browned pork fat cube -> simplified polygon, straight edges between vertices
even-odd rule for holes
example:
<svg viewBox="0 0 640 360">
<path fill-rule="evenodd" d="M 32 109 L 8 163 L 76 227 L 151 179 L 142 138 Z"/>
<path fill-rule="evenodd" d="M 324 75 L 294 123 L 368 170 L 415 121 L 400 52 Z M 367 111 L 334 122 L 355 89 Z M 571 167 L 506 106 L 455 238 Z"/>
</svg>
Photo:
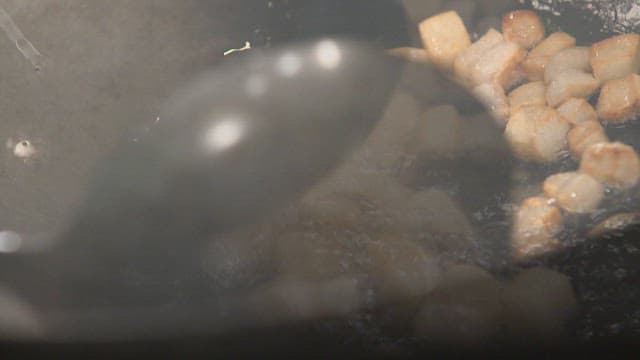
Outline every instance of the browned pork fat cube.
<svg viewBox="0 0 640 360">
<path fill-rule="evenodd" d="M 512 112 L 507 123 L 505 131 L 505 138 L 515 155 L 522 159 L 530 159 L 534 158 L 534 152 L 532 139 L 535 133 L 535 119 L 544 115 L 547 110 L 545 106 L 529 106 L 522 107 L 516 111 Z"/>
<path fill-rule="evenodd" d="M 553 205 L 551 200 L 543 197 L 533 197 L 525 200 L 520 206 L 514 218 L 512 233 L 512 249 L 515 259 L 519 261 L 525 261 L 529 259 L 555 251 L 560 247 L 560 243 L 556 237 L 563 227 L 563 218 L 560 209 Z"/>
<path fill-rule="evenodd" d="M 570 69 L 557 75 L 549 84 L 547 88 L 547 103 L 552 107 L 556 107 L 573 97 L 582 98 L 587 98 L 593 94 L 598 88 L 601 83 L 590 74 Z"/>
<path fill-rule="evenodd" d="M 526 56 L 526 51 L 516 43 L 510 42 L 502 42 L 492 48 L 483 56 L 477 61 L 473 67 L 471 74 L 471 83 L 475 85 L 491 82 L 494 82 L 505 88 L 509 86 L 513 80 L 512 74 L 523 60 Z"/>
<path fill-rule="evenodd" d="M 576 39 L 572 36 L 566 33 L 562 32 L 556 32 L 551 34 L 530 51 L 529 55 L 530 58 L 547 57 L 551 57 L 563 50 L 567 48 L 574 47 L 576 43 Z"/>
<path fill-rule="evenodd" d="M 559 75 L 565 71 L 571 69 L 587 73 L 591 72 L 590 57 L 590 47 L 572 47 L 562 50 L 551 57 L 545 68 L 545 82 L 549 83 Z"/>
<path fill-rule="evenodd" d="M 612 37 L 593 44 L 591 48 L 590 59 L 594 74 L 602 82 L 626 76 L 633 73 L 637 73 L 640 68 L 640 35 L 636 34 L 625 34 Z"/>
<path fill-rule="evenodd" d="M 590 175 L 608 186 L 620 189 L 629 189 L 635 186 L 640 179 L 640 159 L 632 147 L 621 143 L 600 143 L 590 146 L 583 154 L 580 166 L 580 171 Z"/>
<path fill-rule="evenodd" d="M 470 82 L 471 80 L 471 74 L 475 65 L 490 49 L 504 41 L 502 34 L 494 29 L 489 29 L 485 35 L 462 52 L 460 54 L 454 61 L 454 75 L 463 82 L 471 86 Z"/>
<path fill-rule="evenodd" d="M 557 32 L 550 35 L 544 40 L 531 50 L 522 65 L 522 68 L 528 79 L 532 81 L 543 80 L 546 66 L 550 58 L 562 50 L 568 48 L 575 46 L 576 42 L 575 38 L 563 32 Z"/>
<path fill-rule="evenodd" d="M 524 106 L 540 105 L 542 106 L 546 105 L 546 88 L 544 82 L 540 81 L 532 82 L 522 85 L 511 91 L 508 97 L 511 112 L 515 112 Z"/>
<path fill-rule="evenodd" d="M 622 78 L 611 80 L 605 83 L 601 91 L 597 106 L 598 113 L 601 119 L 607 122 L 616 123 L 622 123 L 632 118 L 637 112 L 640 105 L 640 75 L 632 74 Z"/>
<path fill-rule="evenodd" d="M 545 28 L 539 16 L 534 11 L 526 10 L 517 10 L 504 15 L 502 21 L 502 29 L 505 37 L 508 41 L 512 41 L 517 43 L 524 48 L 528 49 L 532 48 L 545 38 Z"/>
<path fill-rule="evenodd" d="M 516 155 L 525 160 L 540 162 L 550 162 L 559 158 L 565 150 L 567 145 L 566 140 L 566 136 L 570 127 L 567 121 L 558 114 L 554 109 L 543 106 L 529 106 L 522 107 L 517 111 L 511 114 L 505 130 L 505 138 Z"/>
<path fill-rule="evenodd" d="M 598 181 L 587 174 L 575 172 L 570 172 L 566 173 L 562 173 L 550 176 L 545 181 L 543 185 L 543 190 L 548 197 L 555 199 L 558 205 L 565 210 L 572 213 L 589 213 L 596 210 L 604 197 L 605 187 Z"/>
<path fill-rule="evenodd" d="M 599 143 L 605 143 L 609 141 L 604 129 L 598 121 L 586 121 L 576 125 L 568 132 L 567 139 L 571 153 L 575 158 L 580 159 L 585 150 L 592 145 Z"/>
<path fill-rule="evenodd" d="M 394 56 L 404 59 L 411 62 L 417 63 L 428 64 L 430 63 L 429 56 L 426 50 L 424 49 L 408 47 L 398 47 L 400 48 L 395 48 L 387 51 L 388 54 Z"/>
<path fill-rule="evenodd" d="M 598 115 L 593 107 L 590 103 L 583 98 L 571 98 L 557 108 L 558 113 L 562 116 L 572 125 L 577 125 L 585 122 L 592 121 L 598 121 Z"/>
<path fill-rule="evenodd" d="M 569 123 L 564 119 L 554 110 L 550 109 L 551 110 L 547 115 L 537 119 L 536 124 L 535 135 L 533 139 L 534 156 L 533 160 L 540 162 L 551 162 L 556 160 L 561 157 L 566 150 L 567 146 L 566 136 L 570 128 Z"/>
<path fill-rule="evenodd" d="M 454 59 L 463 51 L 471 45 L 471 38 L 460 16 L 454 11 L 449 11 L 432 16 L 419 24 L 419 29 L 423 43 L 427 51 L 432 62 L 444 70 L 452 70 Z"/>
<path fill-rule="evenodd" d="M 506 95 L 503 88 L 497 84 L 493 83 L 484 83 L 472 89 L 473 95 L 488 108 L 490 112 L 499 125 L 503 125 L 507 122 L 510 113 L 507 96 Z"/>
</svg>

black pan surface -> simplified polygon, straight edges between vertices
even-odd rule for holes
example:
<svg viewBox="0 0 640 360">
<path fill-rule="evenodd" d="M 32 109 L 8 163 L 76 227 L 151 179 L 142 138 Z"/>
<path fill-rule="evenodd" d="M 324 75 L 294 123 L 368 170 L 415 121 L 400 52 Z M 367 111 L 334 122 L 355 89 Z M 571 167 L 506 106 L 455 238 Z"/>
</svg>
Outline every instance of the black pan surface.
<svg viewBox="0 0 640 360">
<path fill-rule="evenodd" d="M 117 148 L 124 129 L 152 128 L 162 103 L 176 87 L 199 72 L 223 61 L 222 52 L 250 40 L 255 47 L 268 47 L 329 34 L 349 34 L 388 47 L 406 44 L 399 1 L 320 1 L 256 0 L 216 1 L 192 0 L 177 2 L 161 0 L 128 1 L 122 0 L 87 4 L 74 0 L 29 2 L 4 0 L 0 3 L 44 56 L 44 66 L 39 72 L 17 51 L 3 51 L 0 57 L 0 107 L 3 111 L 0 133 L 7 138 L 26 138 L 45 151 L 26 163 L 5 152 L 0 169 L 0 211 L 2 228 L 46 236 L 63 228 L 75 218 L 86 193 L 88 180 L 98 164 Z M 634 230 L 622 236 L 582 243 L 564 253 L 538 262 L 570 275 L 580 300 L 582 312 L 572 329 L 576 341 L 637 340 L 640 330 L 640 289 L 637 285 L 638 237 Z M 474 11 L 471 22 L 495 15 L 484 9 L 506 10 L 526 6 L 539 10 L 549 25 L 576 35 L 581 43 L 586 44 L 615 33 L 636 29 L 635 1 L 530 1 L 497 1 L 486 1 Z M 410 339 L 400 339 L 380 334 L 373 324 L 364 322 L 365 331 L 322 324 L 304 324 L 282 330 L 281 337 L 273 330 L 233 334 L 219 341 L 219 349 L 245 352 L 255 342 L 246 340 L 272 335 L 264 346 L 255 348 L 277 351 L 275 344 L 288 344 L 287 339 L 297 337 L 310 347 L 296 347 L 304 352 L 335 346 L 362 354 L 386 350 L 400 355 L 426 349 Z M 460 166 L 469 159 L 458 159 L 451 162 L 429 163 L 434 168 L 446 170 L 438 182 L 457 182 L 466 194 L 473 194 L 478 188 L 455 179 L 470 169 Z M 517 270 L 501 262 L 505 244 L 489 245 L 486 265 L 498 273 L 507 274 Z M 612 129 L 612 137 L 623 137 L 636 146 L 634 125 L 626 129 Z M 480 196 L 466 203 L 466 212 L 473 213 L 487 205 L 488 198 Z M 175 346 L 193 349 L 212 340 L 204 339 L 174 342 Z M 172 312 L 172 308 L 159 308 L 149 313 L 150 324 L 156 316 Z M 509 172 L 514 163 L 507 162 L 492 169 L 499 174 Z M 438 102 L 443 96 L 423 92 L 422 101 Z M 0 49 L 16 49 L 8 39 L 0 37 Z M 473 158 L 478 167 L 488 166 L 491 159 Z M 152 336 L 153 328 L 139 323 L 137 329 Z M 482 111 L 466 104 L 460 106 L 462 112 Z M 82 315 L 90 323 L 97 320 L 89 310 Z M 21 277 L 9 269 L 2 270 L 5 275 Z M 194 309 L 190 317 L 201 317 L 203 312 Z M 126 312 L 122 312 L 117 321 L 127 322 Z M 134 141 L 145 134 L 134 133 L 130 137 Z M 91 349 L 105 349 L 104 342 Z M 494 199 L 500 188 L 489 194 Z M 53 346 L 45 349 L 70 349 Z M 206 333 L 206 326 L 196 332 Z"/>
</svg>

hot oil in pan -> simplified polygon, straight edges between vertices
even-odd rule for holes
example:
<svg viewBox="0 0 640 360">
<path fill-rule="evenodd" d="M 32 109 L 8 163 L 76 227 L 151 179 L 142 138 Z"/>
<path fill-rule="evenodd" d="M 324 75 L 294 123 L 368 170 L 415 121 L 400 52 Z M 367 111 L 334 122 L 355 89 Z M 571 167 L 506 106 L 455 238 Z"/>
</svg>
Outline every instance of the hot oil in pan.
<svg viewBox="0 0 640 360">
<path fill-rule="evenodd" d="M 291 207 L 249 230 L 213 238 L 201 254 L 202 269 L 209 275 L 212 289 L 241 295 L 243 310 L 255 325 L 271 325 L 301 319 L 343 317 L 347 320 L 316 323 L 321 330 L 344 335 L 343 342 L 365 342 L 374 349 L 393 352 L 406 343 L 420 322 L 422 332 L 433 335 L 432 323 L 443 333 L 461 331 L 456 326 L 469 326 L 479 337 L 496 332 L 495 305 L 499 300 L 494 294 L 501 285 L 481 268 L 500 270 L 508 266 L 506 255 L 511 179 L 509 175 L 517 165 L 495 139 L 501 133 L 491 130 L 490 120 L 466 96 L 439 88 L 425 89 L 421 85 L 432 82 L 437 75 L 428 70 L 408 67 L 406 80 L 382 121 L 365 146 L 331 176 Z M 454 127 L 442 127 L 438 133 L 415 131 L 415 121 L 425 113 L 450 120 Z M 425 295 L 437 290 L 442 276 L 473 279 L 454 289 L 440 289 L 430 300 L 438 311 L 430 312 L 421 306 Z M 470 304 L 484 310 L 472 321 L 461 324 L 458 318 L 437 317 L 458 305 L 463 308 Z M 524 169 L 537 184 L 541 174 L 559 170 L 535 167 Z M 460 267 L 450 266 L 461 262 L 480 264 Z M 568 161 L 558 167 L 574 168 L 575 164 Z M 538 279 L 549 279 L 548 274 L 537 274 Z M 566 285 L 565 279 L 559 278 L 560 288 Z M 446 105 L 453 97 L 457 106 Z M 471 143 L 460 142 L 461 138 L 475 140 Z M 452 296 L 453 305 L 442 300 Z"/>
<path fill-rule="evenodd" d="M 628 33 L 639 32 L 640 8 L 638 2 L 631 0 L 608 0 L 602 1 L 594 0 L 521 0 L 519 1 L 533 8 L 545 16 L 546 23 L 553 29 L 563 29 L 568 32 L 575 34 L 580 40 L 591 41 L 602 38 L 614 33 Z"/>
<path fill-rule="evenodd" d="M 482 138 L 480 129 L 471 127 L 470 123 L 481 123 L 482 113 L 463 101 L 450 103 L 447 99 L 462 99 L 444 91 L 433 91 L 419 85 L 434 82 L 434 74 L 409 65 L 405 82 L 387 115 L 362 150 L 325 182 L 313 190 L 285 216 L 294 221 L 276 233 L 276 274 L 304 274 L 315 279 L 345 276 L 354 288 L 364 292 L 363 312 L 347 321 L 346 327 L 380 340 L 386 338 L 390 344 L 398 344 L 395 334 L 405 336 L 414 330 L 421 318 L 446 327 L 418 305 L 420 301 L 410 301 L 438 288 L 438 283 L 427 274 L 449 275 L 451 263 L 468 262 L 504 274 L 523 271 L 508 261 L 507 235 L 510 227 L 508 216 L 517 202 L 513 200 L 511 176 L 516 172 L 524 193 L 535 194 L 548 174 L 576 169 L 578 164 L 568 156 L 555 165 L 527 165 L 514 161 L 499 148 L 485 147 L 494 134 L 485 134 L 484 149 L 476 143 L 473 151 L 464 150 L 457 136 L 455 127 L 466 128 L 472 138 Z M 609 200 L 601 206 L 604 210 L 591 216 L 575 217 L 567 227 L 561 240 L 566 244 L 578 246 L 558 255 L 529 264 L 552 267 L 572 276 L 581 303 L 588 306 L 572 333 L 583 338 L 615 334 L 634 326 L 633 309 L 617 307 L 597 294 L 597 288 L 607 282 L 618 284 L 638 276 L 628 267 L 636 261 L 637 248 L 630 243 L 620 247 L 585 242 L 585 232 L 601 220 L 616 212 L 637 210 L 637 194 L 609 194 Z M 457 126 L 452 128 L 442 127 L 434 137 L 415 129 L 409 118 L 430 119 L 424 113 L 445 119 Z M 624 127 L 607 129 L 609 136 L 638 148 L 637 123 L 632 122 Z M 575 8 L 561 10 L 571 18 L 560 27 L 549 27 L 574 33 L 572 17 L 578 24 L 591 17 Z M 610 34 L 610 28 L 604 26 L 577 34 L 582 44 L 589 44 Z M 267 289 L 286 296 L 292 295 L 295 286 L 284 278 L 282 283 L 271 284 Z M 603 251 L 615 259 L 610 264 L 594 261 L 594 256 Z M 547 24 L 557 23 L 555 7 L 548 9 Z M 328 310 L 332 304 L 319 302 L 310 312 Z M 603 308 L 609 309 L 613 316 L 607 320 Z M 559 284 L 568 285 L 568 279 L 560 277 Z M 630 315 L 626 322 L 614 319 Z M 326 325 L 334 331 L 342 325 Z M 474 275 L 484 279 L 480 268 Z M 294 232 L 282 240 L 282 233 Z M 635 296 L 636 290 L 630 289 L 628 294 Z M 620 294 L 612 290 L 606 294 Z M 459 296 L 470 295 L 460 291 Z M 343 298 L 346 304 L 355 304 Z"/>
<path fill-rule="evenodd" d="M 638 275 L 637 265 L 640 253 L 638 239 L 638 213 L 640 201 L 640 193 L 637 189 L 629 193 L 614 195 L 602 206 L 603 210 L 573 223 L 564 239 L 577 245 L 568 251 L 556 255 L 546 260 L 546 264 L 571 276 L 582 308 L 580 315 L 572 325 L 572 329 L 580 339 L 603 341 L 618 341 L 634 344 L 640 332 L 640 313 L 637 306 L 640 296 L 637 284 Z M 540 12 L 550 27 L 576 35 L 580 43 L 589 44 L 615 34 L 639 32 L 640 7 L 636 1 L 547 0 L 522 1 Z M 622 126 L 610 126 L 606 127 L 608 138 L 618 140 L 634 147 L 636 151 L 640 150 L 640 119 L 635 119 Z M 625 224 L 632 226 L 614 231 L 603 231 L 607 226 L 611 228 Z M 623 216 L 613 216 L 621 212 Z M 598 98 L 592 98 L 592 104 Z M 604 222 L 612 216 L 612 220 Z"/>
</svg>

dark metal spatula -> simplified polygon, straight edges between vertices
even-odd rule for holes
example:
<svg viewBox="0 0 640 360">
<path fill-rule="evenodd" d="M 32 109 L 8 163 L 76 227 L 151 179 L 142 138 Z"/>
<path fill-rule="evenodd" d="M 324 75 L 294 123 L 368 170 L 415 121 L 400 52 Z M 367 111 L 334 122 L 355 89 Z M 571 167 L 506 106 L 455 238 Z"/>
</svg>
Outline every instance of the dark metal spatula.
<svg viewBox="0 0 640 360">
<path fill-rule="evenodd" d="M 383 110 L 398 78 L 400 63 L 378 51 L 356 42 L 326 39 L 265 52 L 257 51 L 235 58 L 198 78 L 175 94 L 151 131 L 136 142 L 126 141 L 117 153 L 99 167 L 77 220 L 67 231 L 59 235 L 58 246 L 51 252 L 22 257 L 16 254 L 4 264 L 13 268 L 5 282 L 20 288 L 45 305 L 82 306 L 97 303 L 124 306 L 159 303 L 176 296 L 196 296 L 202 288 L 193 274 L 201 273 L 193 260 L 201 248 L 201 241 L 211 234 L 228 231 L 248 223 L 286 203 L 322 177 L 359 143 L 364 140 Z M 37 274 L 26 271 L 15 277 L 15 268 L 33 268 L 35 263 L 50 270 Z"/>
</svg>

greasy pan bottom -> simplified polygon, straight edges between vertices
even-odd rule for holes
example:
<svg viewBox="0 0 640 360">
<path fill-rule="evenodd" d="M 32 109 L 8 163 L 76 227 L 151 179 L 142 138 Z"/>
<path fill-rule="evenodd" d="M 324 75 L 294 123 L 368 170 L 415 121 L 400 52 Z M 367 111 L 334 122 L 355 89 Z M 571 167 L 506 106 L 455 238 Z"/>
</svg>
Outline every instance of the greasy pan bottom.
<svg viewBox="0 0 640 360">
<path fill-rule="evenodd" d="M 219 53 L 229 48 L 239 46 L 249 37 L 255 45 L 277 44 L 326 32 L 326 26 L 319 19 L 305 27 L 306 14 L 285 0 L 273 1 L 274 9 L 268 18 L 255 19 L 239 16 L 217 28 L 208 29 L 204 20 L 192 22 L 191 32 L 200 34 L 203 44 L 210 40 L 215 46 L 210 52 L 201 50 L 201 44 L 185 42 L 171 54 L 146 53 L 134 42 L 121 44 L 123 53 L 136 54 L 128 59 L 131 63 L 119 66 L 117 76 L 130 77 L 146 84 L 138 93 L 148 96 L 143 101 L 128 99 L 120 100 L 122 88 L 108 84 L 112 76 L 98 77 L 102 85 L 95 96 L 106 99 L 92 108 L 80 100 L 84 90 L 81 86 L 69 95 L 58 94 L 56 100 L 46 103 L 47 98 L 61 78 L 78 79 L 84 74 L 69 70 L 41 87 L 37 79 L 23 80 L 13 74 L 8 83 L 24 85 L 27 90 L 21 97 L 30 96 L 23 103 L 1 104 L 8 108 L 13 119 L 30 118 L 32 123 L 6 124 L 8 133 L 31 133 L 57 101 L 69 104 L 64 113 L 71 123 L 83 124 L 73 148 L 58 148 L 52 155 L 54 159 L 64 159 L 62 167 L 49 165 L 51 160 L 24 170 L 21 166 L 6 159 L 4 172 L 14 174 L 14 180 L 4 184 L 4 192 L 10 193 L 16 189 L 16 177 L 34 185 L 37 201 L 31 201 L 34 190 L 28 189 L 14 194 L 14 199 L 3 203 L 5 213 L 15 216 L 12 221 L 15 226 L 38 226 L 44 229 L 56 225 L 48 222 L 33 224 L 30 217 L 16 214 L 42 211 L 50 214 L 75 204 L 79 196 L 76 189 L 90 170 L 92 162 L 97 161 L 114 146 L 105 134 L 116 134 L 130 119 L 123 110 L 121 123 L 110 122 L 108 115 L 97 125 L 87 124 L 80 114 L 88 115 L 97 110 L 118 109 L 125 102 L 129 110 L 134 109 L 138 115 L 148 116 L 151 124 L 154 106 L 168 93 L 167 89 L 182 81 L 184 74 L 220 61 Z M 637 265 L 640 258 L 638 232 L 631 230 L 623 235 L 595 241 L 583 242 L 565 252 L 539 262 L 570 276 L 581 306 L 581 313 L 571 327 L 576 344 L 586 340 L 594 342 L 632 341 L 640 336 L 640 287 L 636 285 L 640 275 Z M 246 353 L 277 352 L 292 346 L 293 338 L 298 339 L 292 350 L 308 352 L 339 350 L 345 355 L 379 352 L 402 355 L 432 348 L 415 340 L 381 333 L 375 323 L 361 322 L 355 328 L 340 321 L 329 321 L 279 329 L 236 334 L 214 340 L 204 338 L 123 346 L 121 352 L 130 353 L 157 346 L 165 353 L 187 349 L 198 355 L 200 351 L 211 350 Z M 554 16 L 553 11 L 541 10 L 548 23 L 577 36 L 580 42 L 587 44 L 620 30 L 597 16 L 581 11 L 584 2 L 576 1 L 572 3 L 560 1 L 563 17 Z M 371 25 L 365 21 L 340 28 L 338 20 L 332 28 L 339 32 L 354 32 L 388 46 L 402 45 L 404 41 L 383 26 L 368 33 L 361 30 Z M 161 58 L 184 52 L 194 54 L 166 78 L 155 78 L 161 68 Z M 612 129 L 610 136 L 615 139 L 621 139 L 639 149 L 638 125 L 634 123 L 623 129 Z M 497 245 L 495 249 L 489 247 L 488 262 L 497 273 L 507 274 L 519 270 L 499 265 L 503 247 Z M 240 1 L 226 7 L 226 14 L 244 14 L 241 7 L 264 6 L 263 1 Z M 38 136 L 46 144 L 48 137 L 62 136 L 71 124 L 58 122 L 52 129 Z M 70 203 L 46 204 L 41 200 L 54 190 L 71 199 Z M 42 345 L 41 351 L 60 350 L 74 351 L 72 347 L 61 345 Z M 481 196 L 465 210 L 471 213 L 478 207 L 487 205 Z M 233 34 L 207 40 L 207 30 Z M 200 1 L 189 1 L 190 10 L 208 8 Z M 42 181 L 48 173 L 65 187 L 56 190 L 56 181 Z M 89 348 L 100 352 L 115 344 L 99 344 Z M 133 63 L 149 58 L 149 66 L 138 68 Z M 522 6 L 516 2 L 505 2 L 504 10 Z M 16 203 L 35 204 L 16 212 Z M 140 19 L 131 18 L 127 24 L 141 33 L 145 30 L 130 24 Z M 11 66 L 20 66 L 22 59 L 12 59 Z M 175 36 L 181 40 L 183 35 L 168 31 L 167 37 Z M 43 102 L 51 108 L 34 111 Z M 452 163 L 441 163 L 435 167 L 450 168 Z M 47 19 L 42 10 L 33 17 Z M 154 25 L 167 32 L 165 22 Z M 56 49 L 64 48 L 65 44 L 49 44 Z M 497 167 L 497 171 L 505 172 L 511 169 Z M 336 1 L 336 7 L 344 6 L 345 2 Z M 85 154 L 77 150 L 85 148 L 89 149 Z M 629 210 L 636 210 L 631 200 Z M 147 78 L 154 78 L 153 82 L 145 83 Z M 13 101 L 20 98 L 19 94 L 14 94 Z M 393 34 L 384 38 L 379 33 Z M 476 20 L 488 14 L 478 14 Z M 254 20 L 264 25 L 256 27 Z M 113 13 L 115 19 L 123 14 Z M 20 345 L 15 351 L 25 350 Z M 291 28 L 299 30 L 292 35 Z M 585 29 L 586 18 L 590 25 Z M 164 48 L 158 42 L 157 49 Z M 95 47 L 95 55 L 101 50 Z"/>
</svg>

